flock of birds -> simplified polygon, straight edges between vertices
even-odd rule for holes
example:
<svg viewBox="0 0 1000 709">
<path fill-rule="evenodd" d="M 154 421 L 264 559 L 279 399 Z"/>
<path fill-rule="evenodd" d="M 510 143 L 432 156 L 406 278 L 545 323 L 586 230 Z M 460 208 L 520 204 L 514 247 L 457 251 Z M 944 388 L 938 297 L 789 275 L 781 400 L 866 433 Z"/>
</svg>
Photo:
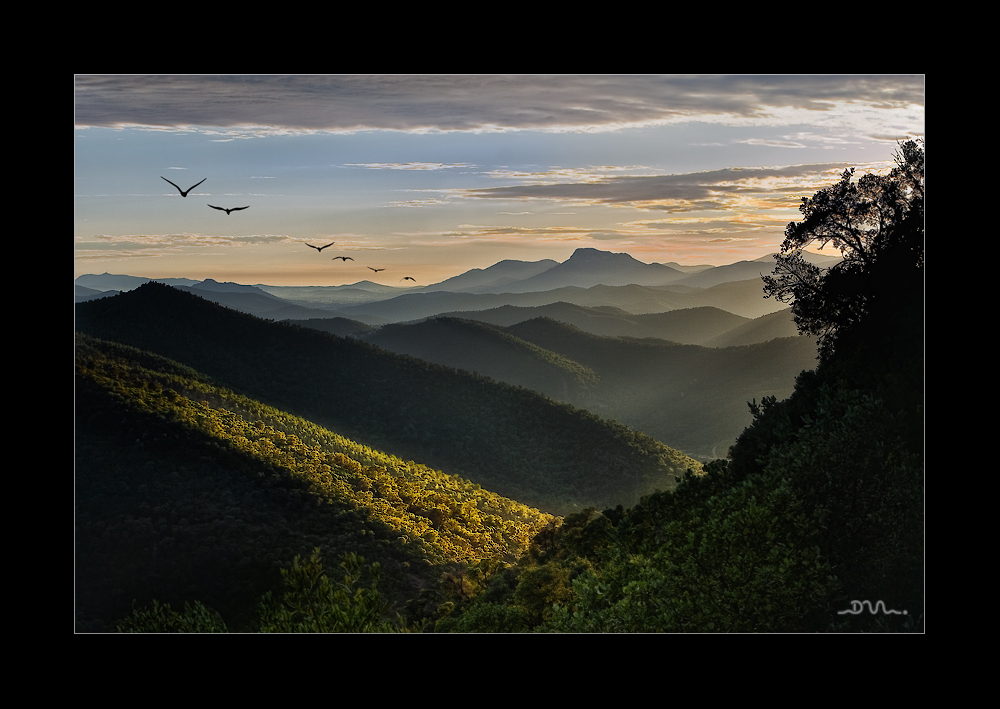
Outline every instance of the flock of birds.
<svg viewBox="0 0 1000 709">
<path fill-rule="evenodd" d="M 161 179 L 163 179 L 176 188 L 179 192 L 181 196 L 186 198 L 193 189 L 203 183 L 208 178 L 205 178 L 188 189 L 184 190 L 174 183 L 161 175 Z M 227 216 L 233 212 L 247 209 L 250 206 L 228 208 L 215 206 L 209 204 L 208 206 L 217 210 L 226 212 Z M 321 253 L 323 249 L 327 248 L 337 242 L 332 242 L 323 246 L 317 246 L 304 242 L 308 246 L 315 249 Z M 355 261 L 352 257 L 344 256 L 336 256 L 331 260 L 342 260 L 345 264 L 347 260 Z M 376 273 L 386 270 L 385 268 L 375 268 L 368 265 L 368 268 Z M 401 279 L 401 281 L 412 281 L 416 283 L 414 278 L 407 276 Z"/>
</svg>

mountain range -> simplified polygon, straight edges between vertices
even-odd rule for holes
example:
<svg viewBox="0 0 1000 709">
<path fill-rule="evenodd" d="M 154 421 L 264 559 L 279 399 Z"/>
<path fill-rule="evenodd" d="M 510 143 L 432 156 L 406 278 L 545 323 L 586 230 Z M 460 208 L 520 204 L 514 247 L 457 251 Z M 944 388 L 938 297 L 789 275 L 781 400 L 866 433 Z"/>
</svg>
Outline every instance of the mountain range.
<svg viewBox="0 0 1000 709">
<path fill-rule="evenodd" d="M 645 264 L 628 255 L 580 247 L 563 263 L 547 260 L 532 262 L 505 260 L 485 269 L 474 269 L 436 284 L 415 288 L 403 288 L 362 281 L 350 285 L 299 287 L 219 283 L 211 279 L 199 282 L 181 278 L 154 280 L 191 291 L 231 308 L 273 320 L 343 317 L 376 326 L 392 322 L 404 322 L 446 313 L 479 311 L 508 305 L 528 307 L 564 302 L 591 307 L 609 305 L 634 313 L 657 313 L 676 309 L 713 306 L 750 319 L 782 309 L 783 305 L 763 298 L 759 275 L 768 272 L 773 256 L 721 266 L 682 267 L 675 264 Z M 78 276 L 75 284 L 91 290 L 82 295 L 77 292 L 77 303 L 110 291 L 128 291 L 151 279 L 106 274 Z M 806 259 L 826 268 L 839 260 L 808 253 Z"/>
<path fill-rule="evenodd" d="M 402 289 L 366 281 L 339 287 L 284 287 L 176 279 L 171 283 L 108 274 L 79 279 L 76 285 L 78 558 L 78 628 L 107 629 L 130 608 L 130 601 L 205 599 L 234 627 L 253 630 L 256 597 L 280 582 L 277 571 L 317 545 L 327 553 L 357 552 L 381 563 L 394 608 L 428 627 L 448 599 L 432 588 L 456 576 L 449 565 L 521 557 L 559 524 L 556 516 L 603 509 L 610 519 L 659 491 L 670 492 L 719 461 L 753 420 L 748 403 L 789 397 L 801 372 L 815 366 L 816 342 L 798 334 L 789 307 L 763 299 L 756 261 L 711 268 L 642 263 L 624 255 L 581 249 L 564 263 L 506 261 L 425 288 Z"/>
<path fill-rule="evenodd" d="M 752 420 L 747 404 L 771 395 L 782 399 L 791 393 L 797 374 L 815 365 L 816 347 L 812 339 L 795 335 L 785 336 L 734 346 L 714 347 L 680 343 L 656 337 L 601 336 L 551 317 L 521 318 L 517 323 L 505 326 L 469 319 L 439 317 L 412 324 L 393 324 L 355 336 L 387 350 L 486 376 L 532 390 L 614 420 L 704 460 L 724 456 L 729 445 Z M 716 341 L 737 329 L 732 340 L 754 339 L 752 332 L 774 330 L 774 323 L 745 321 L 717 335 L 710 324 L 738 317 L 709 308 L 663 313 L 677 322 L 663 324 L 687 340 Z"/>
<path fill-rule="evenodd" d="M 770 257 L 717 267 L 644 264 L 627 255 L 579 248 L 568 261 L 502 261 L 487 269 L 475 269 L 432 286 L 407 290 L 366 281 L 338 287 L 281 287 L 173 279 L 173 288 L 256 317 L 365 341 L 383 350 L 482 375 L 530 390 L 617 421 L 703 460 L 719 457 L 751 419 L 745 403 L 768 396 L 788 396 L 799 372 L 815 366 L 815 342 L 799 336 L 788 306 L 764 298 L 759 274 Z M 107 275 L 78 278 L 77 288 L 133 287 L 141 278 Z M 827 264 L 834 260 L 811 256 L 811 260 Z"/>
<path fill-rule="evenodd" d="M 186 291 L 149 282 L 135 291 L 76 305 L 76 329 L 81 333 L 146 350 L 188 366 L 233 390 L 403 458 L 415 460 L 473 480 L 498 493 L 555 514 L 581 507 L 632 503 L 648 491 L 673 487 L 674 476 L 701 465 L 693 458 L 618 423 L 560 403 L 532 391 L 503 384 L 469 373 L 388 352 L 352 338 L 264 320 L 226 308 Z"/>
</svg>

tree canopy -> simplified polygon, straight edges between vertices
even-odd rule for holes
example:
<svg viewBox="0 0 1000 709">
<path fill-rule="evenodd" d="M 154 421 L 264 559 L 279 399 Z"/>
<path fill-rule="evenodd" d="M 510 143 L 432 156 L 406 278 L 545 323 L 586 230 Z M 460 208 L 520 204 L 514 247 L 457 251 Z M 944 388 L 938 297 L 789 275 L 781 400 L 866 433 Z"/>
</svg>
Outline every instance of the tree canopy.
<svg viewBox="0 0 1000 709">
<path fill-rule="evenodd" d="M 895 167 L 886 175 L 870 173 L 854 180 L 854 168 L 845 170 L 839 182 L 823 189 L 810 198 L 803 198 L 799 208 L 804 217 L 802 221 L 789 223 L 773 275 L 763 277 L 765 297 L 775 297 L 779 302 L 792 303 L 793 316 L 801 333 L 818 336 L 821 358 L 832 355 L 838 338 L 877 309 L 884 313 L 901 304 L 901 299 L 922 291 L 924 256 L 924 151 L 922 142 L 906 141 L 895 154 Z M 803 259 L 803 248 L 817 242 L 820 248 L 829 244 L 841 251 L 844 259 L 832 268 L 823 270 Z"/>
</svg>

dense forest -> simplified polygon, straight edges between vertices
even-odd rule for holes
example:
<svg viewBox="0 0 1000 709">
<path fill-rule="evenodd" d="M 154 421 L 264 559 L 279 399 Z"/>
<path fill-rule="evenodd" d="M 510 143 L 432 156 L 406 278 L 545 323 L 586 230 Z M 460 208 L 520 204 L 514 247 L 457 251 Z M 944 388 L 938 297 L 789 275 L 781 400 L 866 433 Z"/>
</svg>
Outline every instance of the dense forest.
<svg viewBox="0 0 1000 709">
<path fill-rule="evenodd" d="M 923 277 L 923 147 L 907 142 L 897 156 L 897 167 L 887 176 L 868 175 L 855 182 L 849 170 L 839 183 L 802 202 L 803 223 L 790 223 L 775 275 L 764 283 L 769 295 L 791 301 L 800 329 L 820 337 L 821 359 L 815 370 L 802 372 L 790 397 L 750 402 L 754 421 L 737 440 L 728 457 L 707 465 L 705 476 L 688 475 L 674 492 L 648 494 L 634 507 L 587 511 L 567 516 L 560 527 L 543 531 L 516 565 L 495 576 L 484 592 L 437 624 L 438 630 L 474 632 L 608 632 L 695 631 L 708 632 L 923 631 L 923 576 Z M 822 274 L 801 260 L 800 248 L 816 240 L 844 250 L 843 264 Z"/>
<path fill-rule="evenodd" d="M 791 304 L 799 330 L 816 338 L 821 353 L 815 368 L 800 373 L 791 396 L 748 401 L 752 420 L 724 457 L 703 465 L 649 437 L 534 392 L 325 333 L 259 320 L 155 283 L 119 296 L 77 305 L 76 453 L 77 631 L 788 632 L 923 632 L 924 269 L 923 146 L 903 143 L 891 173 L 854 179 L 852 171 L 799 206 L 804 219 L 789 225 L 775 271 L 761 284 L 766 295 Z M 837 247 L 845 259 L 825 271 L 803 261 L 800 250 L 809 244 Z M 885 612 L 856 611 L 864 602 Z"/>
<path fill-rule="evenodd" d="M 79 622 L 94 627 L 127 613 L 131 598 L 152 598 L 175 605 L 190 599 L 208 603 L 237 627 L 254 620 L 256 598 L 276 586 L 280 570 L 315 548 L 377 561 L 398 613 L 405 609 L 402 602 L 433 586 L 432 568 L 515 562 L 538 531 L 553 523 L 555 517 L 485 490 L 478 484 L 376 451 L 308 422 L 218 386 L 195 371 L 164 358 L 123 345 L 77 335 L 77 587 Z"/>
<path fill-rule="evenodd" d="M 675 478 L 700 462 L 642 433 L 523 388 L 503 384 L 481 376 L 381 350 L 365 343 L 315 330 L 276 323 L 233 311 L 177 289 L 151 282 L 129 293 L 77 305 L 76 329 L 80 332 L 154 352 L 193 368 L 237 392 L 329 428 L 353 440 L 477 481 L 486 488 L 556 515 L 589 507 L 631 503 L 655 489 L 672 489 Z"/>
<path fill-rule="evenodd" d="M 417 324 L 388 325 L 359 338 L 391 351 L 474 372 L 526 388 L 621 423 L 703 460 L 722 456 L 751 419 L 744 403 L 770 395 L 782 399 L 790 395 L 796 374 L 815 365 L 816 339 L 802 336 L 775 337 L 739 346 L 709 347 L 656 337 L 602 336 L 549 317 L 534 317 L 506 327 L 475 320 L 440 316 Z M 719 328 L 714 326 L 721 311 L 710 307 L 668 312 L 675 327 L 660 328 L 678 336 L 706 340 L 735 323 L 752 321 L 730 315 Z"/>
</svg>

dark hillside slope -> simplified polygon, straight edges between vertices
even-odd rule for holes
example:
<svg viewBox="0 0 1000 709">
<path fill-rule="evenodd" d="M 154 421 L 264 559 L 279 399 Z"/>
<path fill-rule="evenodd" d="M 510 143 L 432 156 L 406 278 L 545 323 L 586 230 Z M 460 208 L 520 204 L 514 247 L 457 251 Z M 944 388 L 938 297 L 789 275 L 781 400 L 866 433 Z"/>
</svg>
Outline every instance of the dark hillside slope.
<svg viewBox="0 0 1000 709">
<path fill-rule="evenodd" d="M 358 336 L 371 332 L 374 328 L 362 322 L 340 317 L 332 318 L 288 319 L 285 323 L 319 330 L 343 337 Z"/>
<path fill-rule="evenodd" d="M 710 306 L 674 310 L 663 313 L 636 315 L 635 319 L 638 326 L 637 331 L 616 333 L 594 333 L 597 334 L 627 336 L 644 338 L 655 337 L 683 344 L 695 344 L 704 345 L 709 340 L 746 323 L 747 318 Z"/>
<path fill-rule="evenodd" d="M 435 588 L 442 572 L 453 564 L 515 558 L 552 518 L 465 480 L 372 450 L 313 424 L 216 386 L 200 373 L 149 352 L 76 333 L 75 587 L 78 630 L 101 631 L 130 612 L 133 598 L 142 606 L 156 599 L 179 608 L 182 602 L 201 600 L 223 615 L 232 630 L 254 625 L 259 594 L 278 588 L 278 571 L 319 546 L 329 561 L 354 552 L 382 565 L 382 589 L 393 606 L 390 617 L 423 589 Z"/>
<path fill-rule="evenodd" d="M 564 302 L 558 302 L 547 305 L 529 307 L 507 306 L 485 311 L 452 314 L 448 316 L 486 322 L 502 326 L 509 326 L 537 318 L 547 318 L 572 325 L 592 334 L 604 336 L 653 337 L 685 344 L 705 344 L 711 339 L 749 322 L 747 318 L 710 306 L 676 309 L 658 313 L 634 314 L 618 307 L 606 306 L 591 307 Z"/>
<path fill-rule="evenodd" d="M 691 455 L 708 458 L 721 457 L 752 419 L 747 403 L 768 396 L 783 398 L 790 395 L 799 372 L 815 367 L 816 347 L 808 337 L 790 337 L 739 347 L 714 348 L 673 343 L 651 338 L 601 337 L 549 319 L 539 318 L 507 328 L 509 333 L 586 366 L 597 374 L 601 382 L 587 392 L 587 400 L 571 401 L 680 448 Z"/>
<path fill-rule="evenodd" d="M 597 382 L 597 377 L 591 370 L 563 357 L 506 333 L 503 329 L 486 323 L 455 318 L 436 318 L 412 325 L 387 325 L 361 339 L 393 352 L 413 356 L 430 362 L 467 370 L 505 382 L 528 388 L 559 400 L 566 401 Z"/>
<path fill-rule="evenodd" d="M 433 584 L 418 556 L 399 546 L 399 532 L 340 500 L 319 506 L 297 481 L 227 445 L 220 439 L 141 409 L 115 392 L 84 378 L 76 382 L 75 468 L 74 473 L 75 530 L 74 582 L 77 632 L 109 632 L 131 611 L 133 599 L 141 606 L 155 599 L 180 610 L 185 602 L 199 600 L 221 613 L 231 630 L 253 629 L 256 602 L 264 591 L 280 588 L 279 568 L 289 567 L 295 555 L 307 554 L 320 545 L 336 560 L 338 553 L 355 552 L 380 563 L 402 599 L 413 593 L 405 563 L 423 576 L 420 586 Z"/>
<path fill-rule="evenodd" d="M 549 512 L 560 513 L 582 506 L 610 507 L 631 503 L 650 490 L 671 488 L 673 476 L 698 463 L 645 435 L 523 389 L 494 382 L 483 377 L 385 352 L 368 344 L 317 331 L 274 323 L 227 309 L 177 289 L 150 283 L 127 294 L 77 305 L 77 331 L 152 351 L 194 368 L 233 390 L 314 422 L 367 445 L 470 479 L 500 494 Z"/>
<path fill-rule="evenodd" d="M 538 317 L 547 317 L 557 321 L 569 323 L 588 331 L 604 334 L 606 329 L 627 327 L 635 317 L 632 313 L 612 306 L 604 306 L 599 308 L 584 306 L 563 301 L 560 301 L 538 306 L 525 306 L 507 305 L 482 311 L 461 311 L 433 316 L 437 318 L 453 317 L 483 322 L 498 326 L 505 327 Z"/>
<path fill-rule="evenodd" d="M 712 347 L 727 347 L 753 344 L 779 338 L 800 336 L 791 312 L 791 307 L 758 317 L 710 339 L 701 344 Z"/>
</svg>

